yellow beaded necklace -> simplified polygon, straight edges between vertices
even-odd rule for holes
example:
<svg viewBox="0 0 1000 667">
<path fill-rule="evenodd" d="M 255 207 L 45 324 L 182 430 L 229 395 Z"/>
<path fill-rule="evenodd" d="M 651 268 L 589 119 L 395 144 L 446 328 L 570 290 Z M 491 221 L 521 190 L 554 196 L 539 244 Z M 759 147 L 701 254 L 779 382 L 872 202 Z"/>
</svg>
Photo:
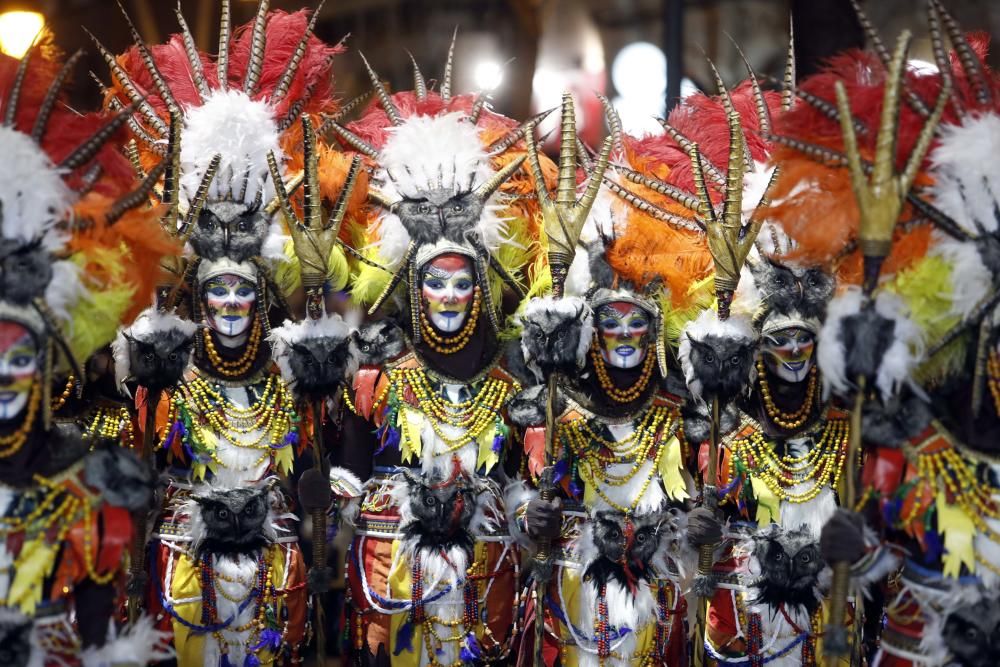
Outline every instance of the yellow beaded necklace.
<svg viewBox="0 0 1000 667">
<path fill-rule="evenodd" d="M 474 289 L 474 295 L 472 305 L 465 323 L 460 331 L 453 336 L 441 336 L 429 322 L 424 312 L 420 312 L 420 324 L 422 337 L 431 349 L 441 354 L 452 354 L 464 348 L 471 338 L 476 328 L 481 310 L 481 292 L 477 285 Z"/>
<path fill-rule="evenodd" d="M 183 409 L 192 415 L 190 426 L 194 442 L 220 466 L 232 468 L 220 460 L 214 447 L 205 447 L 204 443 L 216 440 L 206 434 L 222 438 L 235 447 L 258 450 L 262 452 L 257 461 L 240 470 L 253 470 L 274 454 L 276 445 L 283 443 L 287 435 L 293 430 L 295 416 L 290 408 L 292 401 L 288 390 L 278 376 L 270 375 L 259 398 L 246 408 L 232 404 L 226 396 L 199 374 L 183 384 L 172 396 L 168 422 L 172 423 Z M 252 440 L 246 436 L 256 432 Z"/>
<path fill-rule="evenodd" d="M 610 377 L 603 357 L 599 349 L 600 344 L 596 336 L 590 350 L 590 355 L 597 379 L 603 391 L 612 401 L 623 404 L 632 402 L 641 396 L 648 386 L 656 362 L 655 355 L 647 353 L 642 368 L 641 374 L 634 384 L 626 389 L 618 389 Z"/>
<path fill-rule="evenodd" d="M 7 458 L 14 455 L 22 449 L 35 425 L 35 421 L 41 402 L 42 395 L 40 382 L 35 382 L 32 386 L 27 405 L 27 411 L 21 425 L 12 433 L 0 437 L 0 458 Z"/>
<path fill-rule="evenodd" d="M 734 440 L 729 444 L 734 457 L 745 464 L 751 475 L 763 482 L 773 494 L 782 500 L 793 503 L 805 503 L 816 497 L 824 487 L 837 488 L 844 469 L 848 451 L 849 431 L 849 421 L 845 419 L 829 419 L 824 426 L 822 434 L 809 451 L 802 456 L 785 455 L 778 457 L 774 452 L 772 443 L 766 440 L 760 431 L 755 431 L 748 437 Z M 805 491 L 793 493 L 792 488 L 811 481 L 812 485 Z M 737 466 L 733 466 L 733 475 Z"/>
<path fill-rule="evenodd" d="M 988 356 L 987 365 L 988 383 L 993 400 L 996 414 L 1000 416 L 1000 355 L 994 348 Z"/>
<path fill-rule="evenodd" d="M 445 451 L 434 452 L 434 456 L 453 453 L 465 445 L 476 440 L 489 428 L 495 428 L 499 414 L 506 402 L 512 388 L 510 384 L 498 378 L 487 378 L 471 398 L 464 401 L 454 402 L 442 396 L 440 391 L 434 388 L 424 368 L 403 368 L 389 371 L 390 385 L 401 396 L 408 388 L 416 399 L 418 408 L 428 417 L 428 421 L 437 436 L 445 445 Z M 446 425 L 462 432 L 457 436 L 448 434 L 443 430 Z"/>
<path fill-rule="evenodd" d="M 591 426 L 591 420 L 582 417 L 559 425 L 559 435 L 578 463 L 580 475 L 608 505 L 620 512 L 630 514 L 634 511 L 657 475 L 660 463 L 670 440 L 665 434 L 671 433 L 675 426 L 672 409 L 661 406 L 649 407 L 639 419 L 631 434 L 619 440 L 608 440 Z M 620 487 L 629 483 L 651 459 L 653 463 L 648 475 L 629 507 L 623 506 L 610 499 L 602 487 Z M 607 469 L 610 465 L 633 463 L 629 470 L 622 474 L 614 474 Z"/>
<path fill-rule="evenodd" d="M 767 416 L 776 425 L 785 430 L 794 430 L 802 427 L 811 415 L 813 410 L 815 398 L 817 394 L 818 378 L 818 368 L 814 365 L 810 368 L 805 397 L 798 409 L 791 413 L 786 413 L 780 410 L 774 402 L 766 376 L 766 369 L 763 359 L 757 359 L 757 379 Z"/>
<path fill-rule="evenodd" d="M 209 329 L 203 329 L 202 334 L 205 350 L 214 371 L 225 377 L 232 378 L 245 376 L 256 360 L 262 336 L 262 328 L 259 318 L 254 317 L 252 328 L 242 354 L 239 358 L 231 361 L 223 359 L 216 348 Z"/>
</svg>

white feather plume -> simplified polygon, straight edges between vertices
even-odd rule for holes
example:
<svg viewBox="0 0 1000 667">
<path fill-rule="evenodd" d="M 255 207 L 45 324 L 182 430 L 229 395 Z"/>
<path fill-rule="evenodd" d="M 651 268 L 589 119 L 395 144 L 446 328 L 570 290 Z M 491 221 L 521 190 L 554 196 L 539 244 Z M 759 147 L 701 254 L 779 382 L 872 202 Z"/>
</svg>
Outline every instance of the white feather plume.
<svg viewBox="0 0 1000 667">
<path fill-rule="evenodd" d="M 66 240 L 66 236 L 56 230 L 56 224 L 66 217 L 74 201 L 74 195 L 63 179 L 59 169 L 54 165 L 46 154 L 28 135 L 8 127 L 0 127 L 0 153 L 5 157 L 0 163 L 0 201 L 2 220 L 0 227 L 3 237 L 27 242 L 39 239 L 45 249 L 54 252 L 62 250 Z"/>
<path fill-rule="evenodd" d="M 402 125 L 389 129 L 390 135 L 380 153 L 380 166 L 374 178 L 381 182 L 384 194 L 391 200 L 420 197 L 422 192 L 442 188 L 457 194 L 473 190 L 495 173 L 476 128 L 462 111 L 433 116 L 411 115 Z M 380 260 L 392 268 L 397 268 L 409 243 L 409 235 L 395 213 L 386 213 L 378 222 L 379 241 L 377 247 Z M 496 251 L 506 240 L 506 221 L 497 215 L 499 193 L 494 193 L 483 209 L 477 227 L 482 242 L 489 251 Z"/>
<path fill-rule="evenodd" d="M 939 257 L 949 264 L 951 288 L 950 295 L 951 305 L 948 314 L 964 318 L 972 314 L 978 305 L 987 298 L 994 288 L 994 277 L 985 265 L 979 252 L 973 243 L 959 241 L 936 230 L 932 237 L 931 255 Z"/>
<path fill-rule="evenodd" d="M 265 204 L 272 200 L 276 192 L 268 170 L 267 155 L 273 151 L 283 175 L 282 165 L 284 158 L 279 142 L 279 134 L 272 107 L 265 102 L 252 100 L 242 90 L 214 90 L 201 106 L 191 107 L 184 115 L 183 140 L 181 144 L 181 198 L 183 204 L 189 205 L 194 198 L 208 165 L 217 153 L 222 159 L 209 191 L 209 200 L 238 199 L 245 177 L 249 173 L 248 185 L 242 201 L 245 205 L 253 203 L 259 191 Z"/>
<path fill-rule="evenodd" d="M 973 236 L 981 235 L 980 228 L 987 233 L 994 233 L 999 225 L 994 211 L 1000 198 L 1000 115 L 994 112 L 966 115 L 959 124 L 943 124 L 938 128 L 937 145 L 930 156 L 935 183 L 931 186 L 935 205 Z"/>
</svg>

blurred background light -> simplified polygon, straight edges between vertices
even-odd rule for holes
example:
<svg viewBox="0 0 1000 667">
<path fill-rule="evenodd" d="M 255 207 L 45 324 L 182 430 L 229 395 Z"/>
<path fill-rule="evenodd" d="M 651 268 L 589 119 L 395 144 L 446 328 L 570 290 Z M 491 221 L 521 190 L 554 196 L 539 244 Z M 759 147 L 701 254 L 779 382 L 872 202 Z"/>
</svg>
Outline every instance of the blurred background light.
<svg viewBox="0 0 1000 667">
<path fill-rule="evenodd" d="M 616 91 L 623 97 L 653 97 L 664 98 L 666 90 L 666 57 L 660 48 L 649 42 L 633 42 L 623 47 L 614 58 L 611 69 L 611 78 Z"/>
<path fill-rule="evenodd" d="M 474 77 L 477 90 L 491 91 L 497 89 L 501 84 L 503 80 L 503 68 L 501 64 L 496 61 L 490 60 L 485 60 L 480 62 L 475 66 Z"/>
<path fill-rule="evenodd" d="M 8 11 L 0 14 L 0 51 L 15 58 L 22 58 L 34 41 L 44 26 L 44 18 L 41 13 L 30 11 Z"/>
</svg>

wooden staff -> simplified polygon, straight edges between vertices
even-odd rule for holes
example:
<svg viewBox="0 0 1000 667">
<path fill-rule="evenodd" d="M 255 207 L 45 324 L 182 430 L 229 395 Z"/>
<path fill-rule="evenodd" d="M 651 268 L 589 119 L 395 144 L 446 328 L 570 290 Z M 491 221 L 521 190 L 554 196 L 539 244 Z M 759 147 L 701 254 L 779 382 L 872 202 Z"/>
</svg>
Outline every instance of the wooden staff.
<svg viewBox="0 0 1000 667">
<path fill-rule="evenodd" d="M 562 98 L 560 151 L 557 189 L 554 200 L 549 194 L 542 173 L 534 136 L 534 122 L 525 131 L 528 148 L 528 154 L 548 245 L 547 252 L 552 280 L 552 295 L 561 299 L 566 278 L 584 225 L 598 193 L 601 181 L 607 168 L 612 144 L 610 138 L 605 139 L 597 164 L 589 175 L 586 189 L 580 200 L 576 198 L 577 138 L 572 94 L 564 93 Z M 539 543 L 534 561 L 535 649 L 535 667 L 544 667 L 543 650 L 545 631 L 544 594 L 551 576 L 551 542 L 544 538 Z M 550 371 L 546 379 L 548 392 L 546 403 L 545 471 L 540 482 L 540 498 L 550 503 L 556 494 L 551 478 L 551 470 L 554 460 L 555 405 L 558 373 Z"/>
<path fill-rule="evenodd" d="M 871 309 L 874 303 L 871 297 L 877 285 L 882 263 L 890 251 L 894 229 L 911 186 L 930 144 L 951 90 L 951 79 L 942 71 L 942 86 L 935 106 L 923 128 L 901 174 L 895 172 L 896 146 L 896 128 L 898 124 L 902 82 L 911 33 L 904 31 L 897 42 L 885 84 L 879 131 L 876 140 L 874 162 L 869 179 L 860 155 L 847 93 L 841 81 L 835 83 L 838 113 L 852 185 L 860 214 L 859 231 L 860 246 L 863 254 L 863 291 L 865 298 L 862 309 Z M 833 579 L 831 586 L 829 616 L 825 634 L 824 652 L 827 665 L 834 665 L 840 658 L 850 655 L 849 630 L 846 615 L 851 563 L 838 561 L 832 565 Z M 861 448 L 861 421 L 868 379 L 860 374 L 855 381 L 857 391 L 852 409 L 843 504 L 854 512 L 856 504 L 855 481 L 858 456 Z"/>
</svg>

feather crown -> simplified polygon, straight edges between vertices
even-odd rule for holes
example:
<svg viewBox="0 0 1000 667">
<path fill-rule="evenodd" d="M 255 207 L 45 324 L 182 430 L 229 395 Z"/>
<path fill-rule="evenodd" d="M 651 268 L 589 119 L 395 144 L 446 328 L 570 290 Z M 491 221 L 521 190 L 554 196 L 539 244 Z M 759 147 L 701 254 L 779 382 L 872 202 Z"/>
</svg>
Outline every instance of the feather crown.
<svg viewBox="0 0 1000 667">
<path fill-rule="evenodd" d="M 514 154 L 530 123 L 520 125 L 489 110 L 486 95 L 452 95 L 451 85 L 454 39 L 439 90 L 430 90 L 414 60 L 414 90 L 390 94 L 365 59 L 364 63 L 374 88 L 375 100 L 357 121 L 344 126 L 334 122 L 333 128 L 342 143 L 366 157 L 374 167 L 368 194 L 374 205 L 365 227 L 357 234 L 363 238 L 365 260 L 354 288 L 355 299 L 370 305 L 372 313 L 389 299 L 407 274 L 441 253 L 458 253 L 472 258 L 493 328 L 499 331 L 498 301 L 489 294 L 503 282 L 523 296 L 518 275 L 529 264 L 537 226 L 537 204 L 526 199 L 516 200 L 508 195 L 518 191 L 530 192 L 522 166 L 525 156 Z M 515 218 L 520 224 L 507 224 Z"/>
<path fill-rule="evenodd" d="M 158 155 L 165 155 L 169 163 L 158 195 L 170 206 L 182 239 L 189 240 L 203 210 L 212 213 L 225 228 L 236 216 L 256 216 L 252 242 L 233 252 L 229 242 L 191 243 L 195 255 L 215 261 L 225 256 L 239 262 L 261 254 L 280 257 L 283 243 L 279 227 L 268 228 L 269 218 L 277 211 L 276 186 L 268 159 L 273 154 L 281 178 L 286 178 L 286 162 L 301 138 L 296 120 L 303 116 L 315 116 L 335 109 L 331 87 L 331 59 L 343 50 L 341 45 L 329 46 L 313 35 L 317 13 L 269 11 L 269 0 L 260 0 L 254 21 L 232 31 L 229 0 L 223 0 L 218 52 L 215 56 L 198 52 L 181 11 L 176 12 L 181 31 L 163 45 L 147 46 L 129 20 L 135 44 L 122 55 L 115 57 L 94 39 L 112 75 L 112 86 L 105 89 L 106 105 L 113 109 L 133 105 L 129 125 L 135 142 L 134 161 L 138 168 L 148 168 Z"/>
</svg>

